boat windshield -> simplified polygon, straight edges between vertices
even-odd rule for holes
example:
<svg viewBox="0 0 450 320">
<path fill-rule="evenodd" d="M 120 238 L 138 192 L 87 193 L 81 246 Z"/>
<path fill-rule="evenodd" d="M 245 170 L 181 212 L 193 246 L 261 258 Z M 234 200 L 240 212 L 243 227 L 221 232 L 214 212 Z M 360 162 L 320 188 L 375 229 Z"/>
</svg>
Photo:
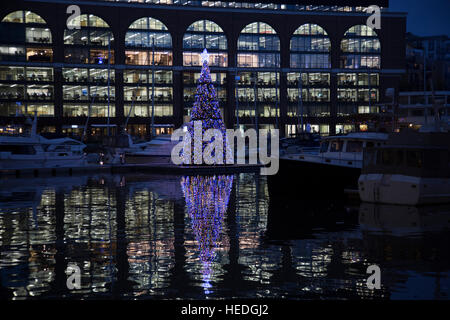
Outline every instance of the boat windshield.
<svg viewBox="0 0 450 320">
<path fill-rule="evenodd" d="M 363 150 L 363 142 L 361 141 L 347 141 L 347 143 L 346 152 L 357 153 L 361 153 Z"/>
<path fill-rule="evenodd" d="M 343 141 L 337 140 L 331 142 L 330 152 L 341 152 L 343 147 Z"/>
<path fill-rule="evenodd" d="M 403 163 L 403 150 L 389 149 L 385 149 L 380 152 L 381 158 L 379 162 L 379 163 L 384 165 L 387 166 L 401 166 Z"/>
<path fill-rule="evenodd" d="M 320 148 L 320 153 L 324 153 L 327 152 L 329 144 L 329 142 L 327 141 L 323 141 L 322 143 L 321 141 Z"/>
<path fill-rule="evenodd" d="M 423 166 L 423 152 L 421 151 L 407 151 L 406 154 L 407 164 L 409 167 L 413 167 L 420 168 Z"/>
</svg>

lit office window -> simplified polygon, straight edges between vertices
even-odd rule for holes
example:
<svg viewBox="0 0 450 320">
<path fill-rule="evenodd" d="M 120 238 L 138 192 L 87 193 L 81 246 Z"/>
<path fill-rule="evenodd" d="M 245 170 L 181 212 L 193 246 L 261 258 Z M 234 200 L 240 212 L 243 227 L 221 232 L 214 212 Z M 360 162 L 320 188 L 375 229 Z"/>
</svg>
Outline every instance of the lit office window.
<svg viewBox="0 0 450 320">
<path fill-rule="evenodd" d="M 255 101 L 258 112 L 258 117 L 275 117 L 279 116 L 279 107 L 280 93 L 279 84 L 280 74 L 275 72 L 259 72 L 255 73 L 251 72 L 240 72 L 237 84 L 239 111 L 238 113 L 239 117 L 255 117 Z M 254 81 L 256 78 L 256 85 Z"/>
<path fill-rule="evenodd" d="M 248 25 L 242 30 L 238 40 L 238 50 L 237 61 L 238 67 L 247 67 L 251 68 L 266 67 L 280 67 L 280 43 L 279 38 L 273 28 L 267 24 L 262 22 L 255 22 Z"/>
<path fill-rule="evenodd" d="M 127 103 L 124 107 L 124 111 L 126 116 L 135 117 L 151 117 L 152 108 L 152 104 L 138 104 L 132 105 Z M 173 116 L 173 105 L 163 105 L 159 104 L 155 106 L 155 117 L 169 117 Z"/>
<path fill-rule="evenodd" d="M 30 11 L 16 11 L 9 14 L 3 18 L 0 24 L 0 61 L 41 62 L 53 62 L 52 35 L 50 29 L 46 26 L 46 22 L 38 15 Z"/>
<path fill-rule="evenodd" d="M 124 112 L 125 116 L 136 117 L 151 117 L 152 103 L 152 95 L 155 108 L 155 117 L 173 116 L 173 82 L 172 71 L 166 70 L 155 70 L 153 75 L 152 70 L 138 69 L 128 69 L 124 71 L 123 79 L 124 81 L 124 102 L 125 100 Z"/>
<path fill-rule="evenodd" d="M 65 62 L 81 64 L 92 64 L 107 65 L 109 61 L 112 65 L 114 62 L 114 50 L 111 49 L 114 43 L 114 36 L 108 24 L 100 17 L 90 14 L 83 14 L 69 21 L 69 26 L 73 26 L 73 29 L 66 29 L 64 32 L 64 40 L 65 48 L 64 52 L 65 56 Z M 112 58 L 108 61 L 109 56 Z"/>
<path fill-rule="evenodd" d="M 152 93 L 152 87 L 144 86 L 124 86 L 124 101 L 134 101 L 138 102 L 147 101 L 151 101 Z M 167 103 L 173 101 L 173 94 L 172 87 L 163 87 L 157 86 L 159 87 L 155 87 L 154 95 L 155 103 Z"/>
<path fill-rule="evenodd" d="M 370 90 L 367 88 L 361 88 L 357 89 L 349 88 L 344 89 L 342 88 L 338 88 L 338 101 L 347 102 L 369 102 L 369 100 L 372 102 L 378 102 L 379 98 L 379 92 L 377 88 L 371 88 Z"/>
<path fill-rule="evenodd" d="M 293 68 L 330 68 L 331 66 L 330 58 L 331 44 L 327 32 L 321 27 L 316 24 L 304 24 L 295 31 L 291 39 L 290 46 L 291 55 L 290 56 L 290 66 Z"/>
<path fill-rule="evenodd" d="M 53 68 L 33 66 L 32 62 L 43 63 L 49 63 L 53 61 L 52 34 L 44 19 L 35 13 L 21 10 L 10 13 L 3 18 L 0 23 L 0 61 L 17 62 L 30 62 L 27 67 L 10 65 L 0 67 L 0 79 L 2 83 L 0 87 L 0 113 L 5 116 L 19 115 L 24 114 L 32 115 L 36 112 L 38 116 L 52 116 L 54 112 L 53 98 L 54 100 Z"/>
<path fill-rule="evenodd" d="M 209 66 L 216 66 L 225 67 L 228 65 L 227 40 L 222 28 L 212 21 L 206 20 L 201 20 L 195 22 L 188 27 L 183 39 L 183 66 L 202 66 L 200 54 L 206 47 L 209 53 Z"/>
<path fill-rule="evenodd" d="M 296 117 L 302 114 L 306 117 L 324 117 L 330 115 L 330 73 L 304 72 L 291 72 L 287 74 L 287 98 L 288 102 L 287 115 L 290 117 Z M 302 101 L 298 101 L 300 97 Z M 301 77 L 301 84 L 299 82 Z"/>
<path fill-rule="evenodd" d="M 99 69 L 101 68 L 95 68 L 90 69 L 86 68 L 63 68 L 62 72 L 63 76 L 63 83 L 90 83 L 93 85 L 107 85 L 108 81 L 108 70 L 105 68 Z M 109 70 L 110 78 L 110 84 L 114 84 L 115 76 L 115 72 L 114 68 Z"/>
<path fill-rule="evenodd" d="M 108 86 L 98 86 L 76 85 L 63 85 L 63 100 L 68 101 L 95 101 L 93 102 L 102 101 L 108 101 Z M 114 102 L 115 98 L 115 88 L 110 86 L 109 91 L 109 100 Z"/>
<path fill-rule="evenodd" d="M 63 113 L 65 117 L 86 117 L 89 115 L 92 117 L 108 117 L 108 104 L 99 104 L 95 103 L 91 105 L 89 104 L 82 104 L 74 103 L 72 104 L 64 104 L 63 109 Z M 109 114 L 111 117 L 115 117 L 115 105 L 110 103 L 109 110 Z"/>
<path fill-rule="evenodd" d="M 337 76 L 338 86 L 343 86 L 341 87 L 350 86 L 369 86 L 369 79 L 370 81 L 370 85 L 373 86 L 378 86 L 379 84 L 379 75 L 375 73 L 370 74 L 370 79 L 368 73 L 338 73 Z"/>
<path fill-rule="evenodd" d="M 45 116 L 54 116 L 54 107 L 53 103 L 43 103 L 35 102 L 24 104 L 19 105 L 15 102 L 0 102 L 0 116 L 7 116 L 12 117 L 10 116 L 25 115 L 34 116 L 35 112 L 39 117 Z"/>
<path fill-rule="evenodd" d="M 364 68 L 368 68 L 379 69 L 381 66 L 381 60 L 380 55 L 381 49 L 380 42 L 374 30 L 365 25 L 357 25 L 352 27 L 347 31 L 345 32 L 344 37 L 341 42 L 341 68 L 357 69 Z"/>
<path fill-rule="evenodd" d="M 172 65 L 173 61 L 172 50 L 172 38 L 166 26 L 159 20 L 149 17 L 145 17 L 137 20 L 131 24 L 125 38 L 125 44 L 126 50 L 125 54 L 126 64 L 135 65 L 150 65 L 154 64 L 167 66 Z M 153 51 L 155 55 L 153 58 Z"/>
<path fill-rule="evenodd" d="M 152 95 L 153 97 L 156 117 L 173 116 L 173 82 L 172 71 L 166 70 L 155 70 L 153 75 L 152 70 L 136 69 L 128 69 L 124 71 L 124 102 L 125 100 L 124 112 L 125 116 L 136 117 L 151 117 L 152 103 Z"/>
</svg>

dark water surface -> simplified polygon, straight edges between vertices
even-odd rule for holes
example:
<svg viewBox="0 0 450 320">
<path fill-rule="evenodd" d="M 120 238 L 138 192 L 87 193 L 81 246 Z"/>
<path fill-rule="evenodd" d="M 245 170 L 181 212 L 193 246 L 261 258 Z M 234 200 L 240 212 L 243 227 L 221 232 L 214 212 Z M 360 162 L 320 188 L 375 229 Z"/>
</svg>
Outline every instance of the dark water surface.
<svg viewBox="0 0 450 320">
<path fill-rule="evenodd" d="M 255 298 L 262 297 L 303 299 L 450 299 L 450 206 L 410 207 L 344 203 L 341 199 L 322 198 L 303 193 L 295 197 L 270 197 L 267 179 L 254 174 L 241 174 L 232 176 L 194 177 L 144 175 L 90 176 L 16 179 L 0 180 L 0 282 L 3 298 L 18 299 L 67 297 L 81 299 L 126 298 Z M 366 284 L 368 265 L 377 264 L 381 270 L 381 289 L 369 289 Z M 81 269 L 81 290 L 68 290 L 66 268 L 74 265 Z"/>
</svg>

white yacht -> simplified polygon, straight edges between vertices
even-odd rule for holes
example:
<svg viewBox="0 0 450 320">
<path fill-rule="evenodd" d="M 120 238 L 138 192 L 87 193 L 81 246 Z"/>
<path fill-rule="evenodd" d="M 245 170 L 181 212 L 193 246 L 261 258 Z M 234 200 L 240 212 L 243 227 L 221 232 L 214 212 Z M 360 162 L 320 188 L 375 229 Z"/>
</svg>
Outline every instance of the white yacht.
<svg viewBox="0 0 450 320">
<path fill-rule="evenodd" d="M 366 132 L 359 132 L 357 133 L 349 133 L 345 135 L 330 136 L 322 138 L 318 152 L 319 153 L 310 152 L 309 149 L 295 153 L 286 153 L 279 157 L 280 159 L 293 162 L 314 164 L 318 167 L 330 167 L 355 168 L 357 172 L 362 168 L 363 153 L 363 149 L 367 147 L 368 148 L 383 144 L 388 139 L 388 134 L 384 133 Z"/>
<path fill-rule="evenodd" d="M 30 134 L 24 134 L 16 135 L 10 134 L 0 135 L 0 169 L 28 169 L 47 168 L 70 167 L 82 166 L 86 164 L 86 157 L 83 151 L 86 145 L 76 140 L 70 138 L 48 139 L 40 135 L 36 134 L 36 117 L 35 119 Z"/>
<path fill-rule="evenodd" d="M 323 196 L 334 195 L 342 192 L 346 189 L 357 189 L 357 184 L 361 171 L 363 155 L 363 149 L 383 144 L 387 140 L 388 134 L 384 133 L 364 132 L 357 132 L 340 135 L 323 137 L 320 143 L 318 150 L 313 147 L 302 147 L 292 152 L 287 147 L 286 152 L 280 153 L 280 161 L 279 170 L 276 175 L 268 176 L 270 189 L 274 194 L 278 192 L 284 193 L 288 192 L 292 192 L 293 196 L 314 190 L 314 192 Z M 287 188 L 287 183 L 293 186 Z"/>
<path fill-rule="evenodd" d="M 142 163 L 167 163 L 171 161 L 171 152 L 173 147 L 179 142 L 177 141 L 173 142 L 170 135 L 160 135 L 149 141 L 140 143 L 133 143 L 129 136 L 129 146 L 122 151 L 125 153 L 125 158 L 127 163 L 135 164 Z"/>
<path fill-rule="evenodd" d="M 450 152 L 450 132 L 415 132 L 407 131 L 391 134 L 386 144 L 364 151 L 364 165 L 358 183 L 358 189 L 361 200 L 367 202 L 391 204 L 414 205 L 445 203 L 450 203 Z"/>
</svg>

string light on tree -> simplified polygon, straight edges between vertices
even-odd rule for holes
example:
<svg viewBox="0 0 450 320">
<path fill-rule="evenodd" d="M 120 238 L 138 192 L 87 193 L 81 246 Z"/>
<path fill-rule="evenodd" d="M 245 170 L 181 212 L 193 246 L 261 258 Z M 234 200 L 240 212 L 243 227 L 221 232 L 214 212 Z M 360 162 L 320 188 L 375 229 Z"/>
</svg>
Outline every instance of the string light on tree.
<svg viewBox="0 0 450 320">
<path fill-rule="evenodd" d="M 213 162 L 214 165 L 225 163 L 226 155 L 229 153 L 226 135 L 226 129 L 222 119 L 216 94 L 211 78 L 209 66 L 209 55 L 206 49 L 200 54 L 202 66 L 195 97 L 195 101 L 192 108 L 190 121 L 187 125 L 187 131 L 189 132 L 191 139 L 185 143 L 191 143 L 191 148 L 194 152 L 183 154 L 183 162 L 186 164 L 203 164 L 203 152 L 208 145 L 215 141 L 215 137 L 214 136 L 210 139 L 203 140 L 205 131 L 211 129 L 215 129 L 221 132 L 223 139 L 223 147 L 222 149 L 224 162 L 220 163 Z M 195 152 L 194 143 L 194 122 L 200 121 L 202 128 L 202 145 L 201 152 Z M 215 149 L 210 153 L 214 157 Z"/>
<path fill-rule="evenodd" d="M 198 258 L 202 265 L 202 269 L 203 287 L 206 294 L 212 293 L 212 283 L 214 274 L 214 263 L 216 256 L 216 248 L 221 245 L 222 237 L 222 229 L 233 184 L 233 175 L 220 175 L 218 176 L 186 176 L 181 178 L 181 186 L 183 194 L 185 198 L 187 210 L 191 223 L 192 230 L 198 245 Z"/>
</svg>

